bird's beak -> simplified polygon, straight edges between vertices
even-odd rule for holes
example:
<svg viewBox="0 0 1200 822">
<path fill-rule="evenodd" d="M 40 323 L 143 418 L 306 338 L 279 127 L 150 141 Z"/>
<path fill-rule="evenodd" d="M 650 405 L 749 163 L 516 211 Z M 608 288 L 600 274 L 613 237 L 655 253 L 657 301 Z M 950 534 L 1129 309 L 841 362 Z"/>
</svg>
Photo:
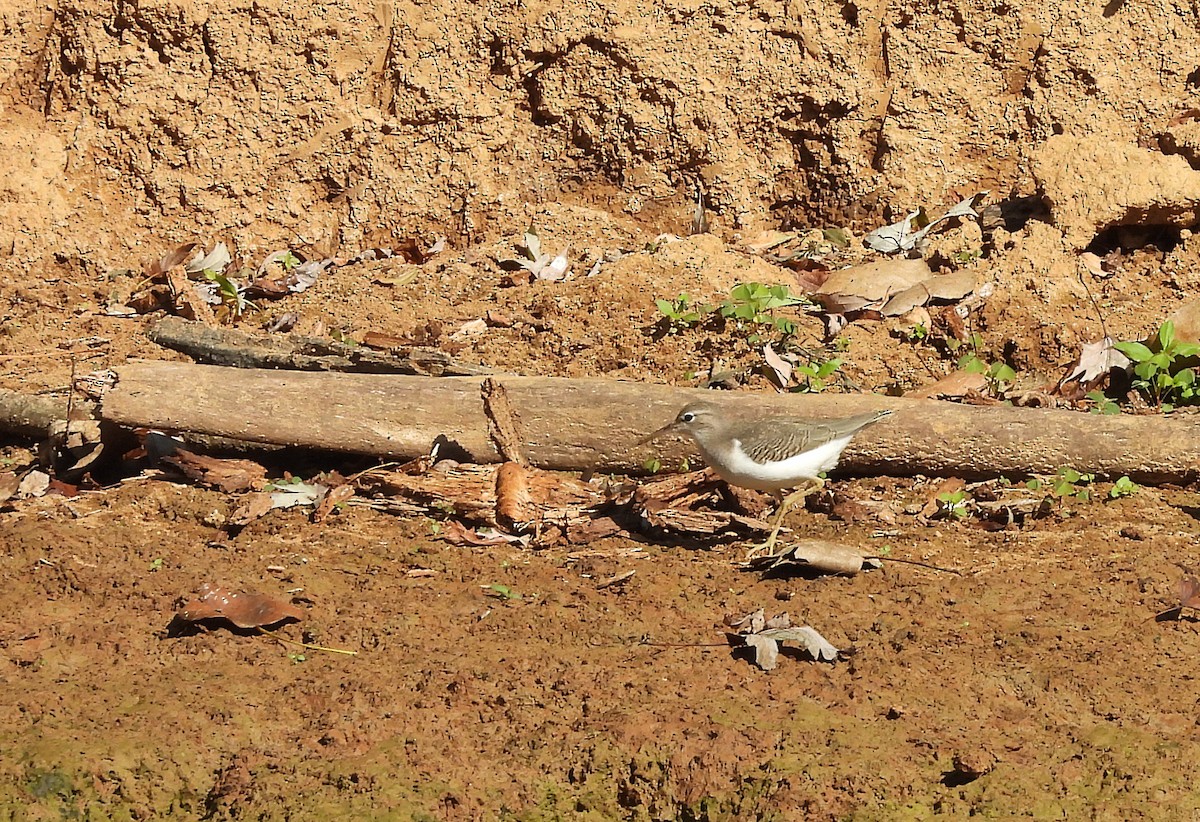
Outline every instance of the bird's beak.
<svg viewBox="0 0 1200 822">
<path fill-rule="evenodd" d="M 638 446 L 644 445 L 666 434 L 674 433 L 678 428 L 678 423 L 673 421 L 648 435 L 637 442 Z"/>
</svg>

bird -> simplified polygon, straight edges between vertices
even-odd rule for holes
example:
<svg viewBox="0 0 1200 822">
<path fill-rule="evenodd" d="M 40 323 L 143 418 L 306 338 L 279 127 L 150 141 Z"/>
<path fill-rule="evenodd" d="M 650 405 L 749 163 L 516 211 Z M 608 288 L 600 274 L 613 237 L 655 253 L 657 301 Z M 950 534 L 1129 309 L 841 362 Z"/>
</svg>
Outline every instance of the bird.
<svg viewBox="0 0 1200 822">
<path fill-rule="evenodd" d="M 694 441 L 708 466 L 728 484 L 770 492 L 780 501 L 768 539 L 753 548 L 751 555 L 772 552 L 785 514 L 809 494 L 821 488 L 825 482 L 819 475 L 834 468 L 846 446 L 859 431 L 892 413 L 885 409 L 839 419 L 820 420 L 781 416 L 741 419 L 733 411 L 699 400 L 683 406 L 672 422 L 652 433 L 641 442 L 647 442 L 667 434 L 684 434 Z M 797 489 L 785 497 L 782 492 L 787 489 Z"/>
</svg>

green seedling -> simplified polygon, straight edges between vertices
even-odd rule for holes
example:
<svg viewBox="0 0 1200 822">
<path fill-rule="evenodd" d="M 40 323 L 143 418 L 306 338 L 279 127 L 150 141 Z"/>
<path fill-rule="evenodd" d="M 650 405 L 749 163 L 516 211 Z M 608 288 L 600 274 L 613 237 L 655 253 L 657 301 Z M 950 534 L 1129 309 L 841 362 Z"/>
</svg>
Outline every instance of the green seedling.
<svg viewBox="0 0 1200 822">
<path fill-rule="evenodd" d="M 1156 336 L 1157 352 L 1141 342 L 1118 342 L 1113 346 L 1133 362 L 1133 388 L 1143 394 L 1146 399 L 1162 412 L 1168 412 L 1176 405 L 1186 405 L 1200 403 L 1200 390 L 1193 367 L 1179 367 L 1179 361 L 1200 355 L 1200 344 L 1176 340 L 1174 326 L 1171 321 L 1166 321 L 1160 327 Z"/>
<path fill-rule="evenodd" d="M 1085 398 L 1094 404 L 1090 413 L 1106 415 L 1115 415 L 1120 413 L 1120 408 L 1117 402 L 1111 399 L 1100 390 L 1094 390 L 1086 393 Z"/>
<path fill-rule="evenodd" d="M 643 469 L 651 474 L 658 474 L 662 469 L 662 463 L 660 459 L 652 457 L 646 460 L 643 464 Z"/>
<path fill-rule="evenodd" d="M 288 251 L 278 260 L 286 272 L 290 272 L 301 263 L 300 258 L 290 251 Z"/>
<path fill-rule="evenodd" d="M 940 511 L 956 519 L 962 519 L 968 516 L 969 512 L 967 503 L 968 499 L 967 493 L 963 488 L 953 492 L 944 492 L 938 495 L 937 499 L 940 504 Z"/>
<path fill-rule="evenodd" d="M 1093 473 L 1083 473 L 1069 467 L 1064 466 L 1059 469 L 1054 478 L 1050 480 L 1049 496 L 1059 499 L 1072 498 L 1082 501 L 1090 500 L 1091 496 L 1090 487 L 1094 481 L 1095 477 Z M 1045 484 L 1040 480 L 1035 478 L 1028 481 L 1025 486 L 1033 491 L 1043 490 Z"/>
<path fill-rule="evenodd" d="M 288 653 L 288 658 L 295 664 L 299 664 L 304 663 L 307 659 L 306 655 L 302 653 L 294 653 Z"/>
<path fill-rule="evenodd" d="M 1122 476 L 1115 482 L 1108 495 L 1110 499 L 1115 499 L 1130 496 L 1140 490 L 1140 486 L 1127 476 Z"/>
<path fill-rule="evenodd" d="M 807 364 L 800 364 L 795 366 L 794 373 L 799 383 L 793 390 L 796 393 L 819 393 L 828 387 L 829 382 L 840 368 L 843 362 L 839 357 L 828 361 L 813 361 Z"/>
<path fill-rule="evenodd" d="M 153 559 L 149 566 L 149 571 L 154 572 L 160 571 L 162 569 L 164 560 L 160 557 Z"/>
<path fill-rule="evenodd" d="M 1005 363 L 1000 361 L 988 363 L 984 360 L 973 350 L 961 356 L 957 364 L 958 368 L 969 373 L 981 374 L 985 376 L 988 390 L 993 396 L 998 396 L 1009 389 L 1016 376 L 1015 370 Z M 977 336 L 973 334 L 973 342 Z"/>
<path fill-rule="evenodd" d="M 667 332 L 673 334 L 700 324 L 706 316 L 714 310 L 713 306 L 706 304 L 694 302 L 688 294 L 681 294 L 673 299 L 656 299 L 655 304 L 666 322 Z"/>
<path fill-rule="evenodd" d="M 523 600 L 523 596 L 507 586 L 499 583 L 495 583 L 484 587 L 484 591 L 485 595 L 494 597 L 509 601 L 518 601 Z"/>
<path fill-rule="evenodd" d="M 235 318 L 242 316 L 247 310 L 256 309 L 257 305 L 245 298 L 244 291 L 234 281 L 221 272 L 210 270 L 204 270 L 204 277 L 217 285 L 217 293 L 221 301 L 222 306 L 228 310 Z"/>
<path fill-rule="evenodd" d="M 729 297 L 716 308 L 721 316 L 735 321 L 739 328 L 747 324 L 766 325 L 788 337 L 796 332 L 796 323 L 788 318 L 775 316 L 774 311 L 779 308 L 808 304 L 808 300 L 791 294 L 786 285 L 769 285 L 752 282 L 737 285 L 731 291 Z"/>
</svg>

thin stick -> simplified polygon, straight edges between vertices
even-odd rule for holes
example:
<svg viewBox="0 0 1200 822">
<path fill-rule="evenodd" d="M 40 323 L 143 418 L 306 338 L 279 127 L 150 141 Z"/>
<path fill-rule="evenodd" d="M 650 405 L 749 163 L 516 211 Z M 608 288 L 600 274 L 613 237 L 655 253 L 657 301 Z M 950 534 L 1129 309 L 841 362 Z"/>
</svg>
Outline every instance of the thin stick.
<svg viewBox="0 0 1200 822">
<path fill-rule="evenodd" d="M 281 636 L 276 633 L 265 628 L 259 627 L 260 632 L 269 636 L 280 642 L 289 644 L 309 650 L 326 652 L 351 656 L 357 656 L 358 652 L 354 650 L 338 649 L 291 640 Z"/>
<path fill-rule="evenodd" d="M 893 562 L 914 565 L 941 572 L 950 573 L 961 576 L 962 572 L 958 570 L 950 568 L 945 568 L 922 562 L 913 560 L 881 556 L 870 556 L 863 559 L 876 560 L 883 562 Z"/>
</svg>

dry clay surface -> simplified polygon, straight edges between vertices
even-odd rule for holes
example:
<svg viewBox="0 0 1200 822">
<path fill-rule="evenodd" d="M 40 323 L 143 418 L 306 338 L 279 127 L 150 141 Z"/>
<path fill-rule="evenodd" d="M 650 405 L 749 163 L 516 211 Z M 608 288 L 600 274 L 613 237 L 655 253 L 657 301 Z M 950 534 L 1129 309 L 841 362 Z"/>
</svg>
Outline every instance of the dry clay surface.
<svg viewBox="0 0 1200 822">
<path fill-rule="evenodd" d="M 180 243 L 225 241 L 248 266 L 285 247 L 314 259 L 446 237 L 445 250 L 419 266 L 392 259 L 331 269 L 311 288 L 245 315 L 245 328 L 293 311 L 307 333 L 401 336 L 504 371 L 692 385 L 712 370 L 746 374 L 746 388 L 772 391 L 745 329 L 711 324 L 666 334 L 652 300 L 686 294 L 717 303 L 739 282 L 796 283 L 795 274 L 743 249 L 765 230 L 842 229 L 851 245 L 827 250 L 831 265 L 873 261 L 859 238 L 923 205 L 933 213 L 985 189 L 993 212 L 936 233 L 926 257 L 942 273 L 968 271 L 990 288 L 968 317 L 979 358 L 1013 366 L 1019 390 L 1052 385 L 1085 341 L 1142 338 L 1200 291 L 1200 114 L 1200 19 L 1187 3 L 837 5 L 817 2 L 285 2 L 281 0 L 0 0 L 0 388 L 64 396 L 74 372 L 118 368 L 131 357 L 174 358 L 145 339 L 146 319 L 105 313 L 149 263 Z M 1064 500 L 1046 516 L 993 532 L 964 521 L 920 519 L 934 483 L 903 476 L 834 481 L 844 498 L 887 504 L 892 520 L 833 517 L 818 504 L 787 519 L 793 531 L 960 572 L 897 564 L 850 578 L 764 580 L 735 568 L 746 547 L 614 538 L 541 550 L 449 545 L 443 523 L 349 507 L 319 525 L 299 511 L 277 511 L 239 531 L 226 527 L 235 497 L 157 478 L 8 505 L 0 523 L 0 819 L 894 819 L 934 817 L 1187 819 L 1199 812 L 1195 618 L 1155 623 L 1196 561 L 1196 489 L 1148 487 L 1125 499 Z M 827 345 L 819 318 L 789 308 L 805 351 L 844 362 L 829 390 L 911 391 L 951 373 L 956 356 L 910 333 L 911 320 L 855 321 Z M 166 629 L 178 604 L 206 582 L 299 597 L 307 618 L 281 635 L 358 652 L 356 657 L 306 650 L 227 630 L 174 635 Z M 769 675 L 729 650 L 721 618 L 761 607 L 815 627 L 850 656 L 833 664 L 786 656 Z M 545 249 L 568 252 L 573 278 L 523 283 L 500 266 L 533 223 Z M 0 472 L 26 465 L 31 443 L 6 442 Z M 699 191 L 711 232 L 686 237 Z M 493 311 L 482 333 L 453 334 Z M 71 344 L 99 352 L 72 365 Z M 1080 263 L 1084 248 L 1103 258 L 1103 269 Z M 297 474 L 344 466 L 288 465 Z M 597 583 L 634 569 L 622 585 Z"/>
</svg>

